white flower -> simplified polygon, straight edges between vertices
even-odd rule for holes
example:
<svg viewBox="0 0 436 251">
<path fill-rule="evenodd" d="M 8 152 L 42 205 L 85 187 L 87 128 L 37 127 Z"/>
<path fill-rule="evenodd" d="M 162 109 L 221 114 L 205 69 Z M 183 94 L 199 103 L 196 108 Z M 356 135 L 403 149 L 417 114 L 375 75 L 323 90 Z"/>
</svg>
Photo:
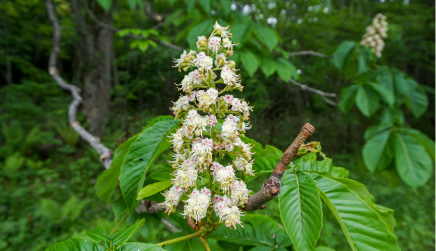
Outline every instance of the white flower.
<svg viewBox="0 0 436 251">
<path fill-rule="evenodd" d="M 225 148 L 227 152 L 232 152 L 234 148 L 234 144 L 231 142 L 229 142 L 229 143 L 225 145 Z"/>
<path fill-rule="evenodd" d="M 220 187 L 224 193 L 228 193 L 232 187 L 236 179 L 235 173 L 233 169 L 232 165 L 227 165 L 229 166 L 216 168 L 213 173 L 214 177 L 214 181 L 217 181 L 220 185 Z"/>
<path fill-rule="evenodd" d="M 173 147 L 176 152 L 178 152 L 182 147 L 184 142 L 183 137 L 183 130 L 180 130 L 180 128 L 177 132 L 171 135 L 172 138 L 170 142 L 173 144 Z"/>
<path fill-rule="evenodd" d="M 213 36 L 209 38 L 208 47 L 211 50 L 216 54 L 219 50 L 221 47 L 221 39 L 222 38 Z"/>
<path fill-rule="evenodd" d="M 199 36 L 198 39 L 197 43 L 195 44 L 197 44 L 197 48 L 200 50 L 204 49 L 206 46 L 207 42 L 207 38 L 204 36 Z"/>
<path fill-rule="evenodd" d="M 227 94 L 229 95 L 225 95 L 223 98 L 225 102 L 225 103 L 230 104 L 231 104 L 231 103 L 233 99 L 233 95 Z"/>
<path fill-rule="evenodd" d="M 218 91 L 217 90 L 213 88 L 209 88 L 206 92 L 202 91 L 199 91 L 197 95 L 197 98 L 199 103 L 199 107 L 202 108 L 206 108 L 215 103 L 218 95 Z"/>
<path fill-rule="evenodd" d="M 229 38 L 225 37 L 227 38 L 223 38 L 223 47 L 228 49 L 229 51 L 233 51 L 233 46 L 238 44 L 232 44 L 232 42 Z"/>
<path fill-rule="evenodd" d="M 225 37 L 225 38 L 229 36 L 231 36 L 231 34 L 228 27 L 223 27 L 219 25 L 217 21 L 216 22 L 213 27 L 214 28 L 213 33 L 217 35 L 220 35 L 221 37 Z"/>
<path fill-rule="evenodd" d="M 222 65 L 224 65 L 228 63 L 224 54 L 225 53 L 221 53 L 217 55 L 215 60 L 215 64 L 217 68 L 218 67 Z"/>
<path fill-rule="evenodd" d="M 226 207 L 222 210 L 221 215 L 222 213 L 222 219 L 227 227 L 236 229 L 236 224 L 238 224 L 242 227 L 240 217 L 242 214 L 241 210 L 236 206 L 231 206 L 233 207 Z"/>
<path fill-rule="evenodd" d="M 217 215 L 221 220 L 222 216 L 222 210 L 227 207 L 232 206 L 232 200 L 228 197 L 225 195 L 222 197 L 218 195 L 215 195 L 213 201 L 214 206 L 214 210 Z"/>
<path fill-rule="evenodd" d="M 173 106 L 172 109 L 174 112 L 174 113 L 176 116 L 177 117 L 180 112 L 189 108 L 189 98 L 186 96 L 182 96 L 175 102 L 173 102 Z"/>
<path fill-rule="evenodd" d="M 186 202 L 184 209 L 184 215 L 198 222 L 202 219 L 206 217 L 208 207 L 210 202 L 211 196 L 210 190 L 208 188 L 204 188 L 199 191 L 195 188 L 189 196 L 189 198 Z"/>
<path fill-rule="evenodd" d="M 212 69 L 213 63 L 213 59 L 205 54 L 205 52 L 199 52 L 201 53 L 197 54 L 197 58 L 194 61 L 196 66 L 200 72 L 206 71 L 210 71 Z"/>
<path fill-rule="evenodd" d="M 192 91 L 189 95 L 188 99 L 189 99 L 190 102 L 194 101 L 196 96 L 196 91 Z"/>
<path fill-rule="evenodd" d="M 197 179 L 198 174 L 197 171 L 192 163 L 188 163 L 191 165 L 189 165 L 185 162 L 181 164 L 179 168 L 175 171 L 174 176 L 176 176 L 172 179 L 175 185 L 182 188 L 187 189 L 190 187 L 194 186 L 195 183 Z"/>
<path fill-rule="evenodd" d="M 250 192 L 250 190 L 248 190 L 245 183 L 241 180 L 236 180 L 233 184 L 233 186 L 231 192 L 231 196 L 232 200 L 236 205 L 243 206 L 248 200 L 248 195 Z"/>
<path fill-rule="evenodd" d="M 194 85 L 200 85 L 202 82 L 202 77 L 198 70 L 195 70 L 189 73 L 189 74 L 192 79 Z"/>
<path fill-rule="evenodd" d="M 241 83 L 238 75 L 230 69 L 230 68 L 227 64 L 223 66 L 221 72 L 221 77 L 226 85 L 231 86 L 235 86 Z"/>
<path fill-rule="evenodd" d="M 247 175 L 254 176 L 254 173 L 252 167 L 252 161 L 248 161 L 245 159 L 240 157 L 236 157 L 236 158 L 233 162 L 233 163 L 238 170 L 242 171 Z"/>
<path fill-rule="evenodd" d="M 175 59 L 172 61 L 176 64 L 173 66 L 179 68 L 179 72 L 181 67 L 185 67 L 193 65 L 193 59 L 195 58 L 195 54 L 196 52 L 192 50 L 188 53 L 184 50 L 179 59 Z"/>
<path fill-rule="evenodd" d="M 377 14 L 373 20 L 372 25 L 367 27 L 366 29 L 366 33 L 363 37 L 361 44 L 370 48 L 374 54 L 376 54 L 377 57 L 381 57 L 381 53 L 384 47 L 384 43 L 382 38 L 386 38 L 387 36 L 388 24 L 385 20 L 386 18 L 385 16 L 381 14 Z"/>
<path fill-rule="evenodd" d="M 165 212 L 168 213 L 174 212 L 176 207 L 179 203 L 180 199 L 184 192 L 182 188 L 176 186 L 172 186 L 170 189 L 163 193 L 161 194 L 165 197 L 165 201 L 161 204 L 166 208 Z"/>
<path fill-rule="evenodd" d="M 208 126 L 212 127 L 215 126 L 215 125 L 217 122 L 216 116 L 212 115 L 208 115 L 210 116 L 207 116 L 208 122 Z"/>
<path fill-rule="evenodd" d="M 233 138 L 238 136 L 237 128 L 237 124 L 234 121 L 227 119 L 223 122 L 221 136 L 224 138 Z M 227 146 L 226 147 L 227 149 Z"/>
</svg>

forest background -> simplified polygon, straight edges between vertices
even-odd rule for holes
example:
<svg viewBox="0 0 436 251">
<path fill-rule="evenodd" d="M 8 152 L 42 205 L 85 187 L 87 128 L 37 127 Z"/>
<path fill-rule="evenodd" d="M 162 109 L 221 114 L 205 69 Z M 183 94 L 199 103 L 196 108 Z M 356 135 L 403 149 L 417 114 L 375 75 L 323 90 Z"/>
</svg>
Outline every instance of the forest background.
<svg viewBox="0 0 436 251">
<path fill-rule="evenodd" d="M 389 29 L 382 55 L 377 64 L 398 68 L 419 83 L 428 101 L 427 108 L 416 117 L 415 110 L 404 109 L 404 123 L 434 139 L 435 33 L 434 1 L 416 0 L 365 1 L 361 0 L 229 1 L 157 1 L 55 0 L 54 4 L 62 33 L 61 50 L 59 62 L 60 73 L 66 80 L 82 89 L 83 104 L 79 112 L 79 120 L 108 147 L 113 149 L 137 132 L 154 116 L 171 114 L 168 108 L 179 96 L 174 84 L 184 77 L 172 67 L 172 60 L 181 54 L 180 48 L 187 48 L 217 20 L 223 25 L 232 25 L 234 40 L 244 46 L 242 51 L 235 48 L 235 59 L 240 66 L 244 84 L 244 98 L 255 106 L 251 120 L 253 127 L 246 135 L 264 144 L 270 144 L 284 150 L 306 121 L 317 127 L 316 139 L 322 142 L 323 149 L 337 164 L 350 170 L 350 177 L 365 184 L 381 205 L 395 209 L 396 233 L 400 247 L 404 250 L 435 250 L 434 169 L 426 183 L 415 187 L 405 183 L 392 166 L 372 174 L 368 169 L 362 153 L 365 131 L 378 123 L 377 115 L 383 118 L 382 97 L 368 95 L 369 115 L 361 104 L 344 113 L 340 92 L 350 85 L 350 78 L 333 62 L 332 56 L 344 40 L 359 42 L 376 13 L 383 13 L 387 18 Z M 0 250 L 39 250 L 98 226 L 109 229 L 114 227 L 112 206 L 96 197 L 94 186 L 98 177 L 104 170 L 94 149 L 81 139 L 68 122 L 68 111 L 71 95 L 60 88 L 48 73 L 48 59 L 53 46 L 52 38 L 53 30 L 43 1 L 33 0 L 0 1 L 0 96 L 0 229 Z M 346 250 L 346 244 L 339 226 L 326 221 L 319 243 L 337 250 Z M 163 227 L 153 216 L 148 216 L 148 223 L 138 234 L 140 238 L 152 240 L 160 238 Z M 284 69 L 296 70 L 289 77 Z M 281 59 L 271 64 L 276 57 Z"/>
</svg>

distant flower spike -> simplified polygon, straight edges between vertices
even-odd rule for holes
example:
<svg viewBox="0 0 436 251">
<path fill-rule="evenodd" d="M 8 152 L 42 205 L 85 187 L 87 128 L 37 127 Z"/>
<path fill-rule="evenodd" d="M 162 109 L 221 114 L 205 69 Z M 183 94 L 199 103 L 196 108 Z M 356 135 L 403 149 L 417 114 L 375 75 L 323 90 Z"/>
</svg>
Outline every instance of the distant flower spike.
<svg viewBox="0 0 436 251">
<path fill-rule="evenodd" d="M 381 57 L 382 53 L 382 51 L 385 45 L 383 39 L 387 37 L 388 25 L 386 21 L 386 17 L 382 14 L 378 13 L 374 18 L 371 26 L 366 27 L 366 32 L 362 39 L 361 44 L 366 46 L 370 48 L 377 57 Z"/>
</svg>

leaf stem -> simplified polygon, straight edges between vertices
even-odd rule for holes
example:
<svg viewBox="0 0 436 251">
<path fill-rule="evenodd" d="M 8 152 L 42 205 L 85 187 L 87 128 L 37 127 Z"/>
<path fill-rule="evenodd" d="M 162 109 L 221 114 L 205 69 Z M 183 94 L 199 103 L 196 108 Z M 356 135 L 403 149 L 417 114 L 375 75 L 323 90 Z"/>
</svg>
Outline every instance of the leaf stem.
<svg viewBox="0 0 436 251">
<path fill-rule="evenodd" d="M 124 215 L 122 219 L 121 219 L 110 233 L 111 236 L 117 229 L 126 218 L 128 217 L 129 213 L 126 213 L 126 215 Z"/>
<path fill-rule="evenodd" d="M 198 232 L 177 238 L 170 240 L 158 243 L 155 245 L 164 246 L 169 245 L 175 243 L 186 240 L 197 237 L 203 234 L 204 232 L 204 228 L 201 228 Z"/>
</svg>

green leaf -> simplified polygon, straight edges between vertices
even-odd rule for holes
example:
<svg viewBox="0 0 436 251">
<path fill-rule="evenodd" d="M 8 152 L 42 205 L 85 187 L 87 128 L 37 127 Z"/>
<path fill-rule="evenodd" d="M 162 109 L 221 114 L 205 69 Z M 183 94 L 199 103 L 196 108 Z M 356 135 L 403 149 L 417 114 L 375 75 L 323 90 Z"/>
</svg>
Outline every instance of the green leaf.
<svg viewBox="0 0 436 251">
<path fill-rule="evenodd" d="M 131 226 L 117 234 L 113 236 L 112 240 L 112 244 L 115 245 L 120 245 L 126 243 L 132 236 L 136 231 L 142 227 L 145 221 L 145 219 L 141 219 L 140 221 Z"/>
<path fill-rule="evenodd" d="M 263 44 L 271 51 L 277 46 L 278 42 L 277 34 L 270 28 L 266 26 L 259 24 L 257 24 L 256 27 L 256 35 Z"/>
<path fill-rule="evenodd" d="M 409 128 L 400 128 L 400 131 L 404 132 L 415 138 L 426 150 L 428 154 L 432 157 L 433 161 L 435 158 L 435 144 L 434 140 L 429 137 L 420 131 L 415 129 Z"/>
<path fill-rule="evenodd" d="M 239 43 L 242 45 L 246 40 L 249 34 L 247 34 L 250 30 L 250 24 L 247 22 L 240 22 L 242 23 L 238 23 L 231 25 L 232 33 L 232 42 L 235 43 Z"/>
<path fill-rule="evenodd" d="M 380 70 L 376 71 L 378 72 L 376 78 L 378 85 L 373 86 L 381 95 L 385 97 L 387 103 L 390 104 L 393 102 L 395 103 L 395 92 L 394 81 L 391 70 L 389 68 L 385 67 L 381 67 Z"/>
<path fill-rule="evenodd" d="M 392 91 L 392 90 L 387 89 L 385 86 L 378 83 L 369 83 L 369 84 L 382 98 L 382 100 L 386 101 L 386 102 L 389 106 L 393 106 L 395 102 L 395 95 Z"/>
<path fill-rule="evenodd" d="M 222 10 L 224 11 L 224 15 L 227 16 L 229 15 L 232 10 L 231 9 L 231 1 L 229 0 L 220 0 L 220 1 L 222 5 Z"/>
<path fill-rule="evenodd" d="M 106 11 L 108 11 L 110 8 L 112 4 L 112 0 L 97 0 L 97 3 Z"/>
<path fill-rule="evenodd" d="M 109 169 L 104 171 L 102 175 L 100 175 L 96 182 L 95 189 L 98 197 L 102 199 L 107 202 L 109 202 L 111 196 L 118 183 L 118 179 L 121 172 L 121 166 L 125 156 L 128 151 L 131 144 L 135 141 L 139 134 L 137 134 L 130 138 L 122 144 L 115 149 L 114 155 Z"/>
<path fill-rule="evenodd" d="M 428 105 L 428 99 L 426 94 L 423 88 L 413 80 L 408 81 L 409 85 L 409 89 L 406 96 L 406 101 L 405 99 L 406 104 L 411 110 L 413 115 L 417 118 L 424 114 L 424 113 L 427 109 Z"/>
<path fill-rule="evenodd" d="M 395 91 L 397 98 L 398 104 L 401 104 L 404 100 L 404 98 L 407 94 L 409 90 L 408 85 L 409 79 L 407 79 L 405 74 L 397 69 L 391 69 L 393 76 L 394 81 Z"/>
<path fill-rule="evenodd" d="M 322 208 L 318 190 L 317 189 L 316 184 L 309 175 L 303 172 L 288 170 L 285 173 L 282 179 L 283 186 L 281 188 L 281 192 L 279 195 L 279 208 L 282 221 L 289 236 L 293 243 L 296 250 L 313 250 L 320 235 L 322 227 Z"/>
<path fill-rule="evenodd" d="M 57 243 L 50 247 L 45 250 L 48 251 L 98 251 L 105 251 L 105 248 L 99 246 L 95 243 L 90 240 L 85 239 L 81 238 L 72 238 L 65 241 Z"/>
<path fill-rule="evenodd" d="M 153 183 L 149 185 L 146 186 L 139 191 L 137 199 L 138 200 L 151 196 L 171 186 L 171 180 L 167 180 L 165 181 Z"/>
<path fill-rule="evenodd" d="M 284 248 L 291 244 L 284 229 L 274 220 L 267 216 L 259 215 L 248 215 L 244 217 L 244 228 L 237 226 L 236 230 L 227 228 L 223 224 L 215 231 L 211 233 L 208 237 L 214 239 L 221 240 L 241 245 L 253 246 L 266 246 L 273 247 L 277 245 Z M 275 239 L 272 238 L 275 233 Z"/>
<path fill-rule="evenodd" d="M 417 187 L 425 184 L 431 176 L 434 168 L 432 161 L 426 150 L 420 143 L 420 142 L 413 137 L 408 134 L 404 133 L 400 131 L 394 135 L 396 140 L 395 151 L 395 160 L 396 168 L 402 180 L 408 185 L 413 187 Z"/>
<path fill-rule="evenodd" d="M 134 10 L 137 6 L 142 10 L 144 7 L 143 2 L 140 0 L 127 0 L 128 5 L 130 10 Z"/>
<path fill-rule="evenodd" d="M 43 213 L 45 217 L 54 222 L 60 222 L 62 219 L 62 211 L 58 204 L 54 201 L 50 199 L 42 199 L 41 202 L 41 208 Z"/>
<path fill-rule="evenodd" d="M 351 41 L 345 41 L 341 43 L 338 48 L 332 55 L 332 63 L 340 70 L 343 68 L 345 61 L 347 57 L 351 51 L 354 47 L 355 46 L 355 42 Z"/>
<path fill-rule="evenodd" d="M 356 104 L 357 106 L 365 116 L 370 117 L 377 109 L 379 105 L 379 99 L 378 95 L 368 86 L 366 85 L 362 85 L 357 89 L 356 100 Z"/>
<path fill-rule="evenodd" d="M 85 200 L 79 201 L 76 196 L 72 196 L 62 207 L 62 219 L 66 219 L 67 218 L 74 221 L 80 214 L 81 213 L 83 208 L 88 202 L 89 201 Z"/>
<path fill-rule="evenodd" d="M 394 153 L 394 147 L 393 142 L 389 140 L 391 135 L 392 130 L 390 128 L 380 132 L 369 139 L 365 144 L 362 151 L 365 164 L 369 170 L 373 173 L 377 170 L 383 170 L 390 164 L 393 159 Z"/>
<path fill-rule="evenodd" d="M 142 188 L 146 173 L 150 165 L 154 159 L 156 157 L 161 145 L 164 143 L 171 130 L 177 127 L 179 123 L 179 120 L 175 120 L 170 117 L 165 120 L 156 122 L 145 128 L 131 145 L 128 152 L 125 157 L 121 169 L 121 174 L 119 179 L 121 191 L 125 201 L 131 210 L 137 205 L 136 200 L 139 190 Z"/>
<path fill-rule="evenodd" d="M 210 0 L 203 0 L 199 1 L 201 6 L 202 6 L 205 11 L 207 15 L 210 15 L 211 11 L 211 4 Z"/>
<path fill-rule="evenodd" d="M 361 74 L 367 72 L 369 68 L 369 65 L 372 59 L 373 55 L 369 48 L 365 46 L 359 46 L 357 58 L 358 60 L 358 74 Z"/>
<path fill-rule="evenodd" d="M 342 112 L 346 114 L 351 108 L 354 105 L 355 101 L 355 96 L 356 92 L 359 87 L 358 85 L 351 85 L 341 90 L 340 95 L 340 99 L 339 106 Z"/>
<path fill-rule="evenodd" d="M 364 135 L 364 139 L 367 140 L 368 140 L 375 135 L 380 133 L 392 127 L 392 125 L 390 124 L 380 124 L 378 125 L 377 125 L 370 127 L 365 131 Z"/>
<path fill-rule="evenodd" d="M 214 22 L 214 20 L 210 19 L 208 20 L 206 20 L 196 25 L 190 29 L 188 34 L 187 37 L 188 44 L 194 44 L 197 42 L 198 36 L 206 35 L 212 31 L 212 27 Z"/>
<path fill-rule="evenodd" d="M 306 154 L 294 161 L 293 162 L 293 163 L 298 171 L 307 171 L 326 172 L 331 172 L 332 170 L 332 159 L 326 159 L 318 161 L 317 158 L 316 153 L 311 152 L 311 153 Z"/>
<path fill-rule="evenodd" d="M 283 58 L 279 58 L 276 62 L 277 70 L 277 72 L 279 76 L 283 81 L 287 82 L 291 81 L 290 80 L 292 76 L 295 80 L 298 76 L 297 72 L 296 74 L 296 69 L 294 65 L 287 60 Z"/>
<path fill-rule="evenodd" d="M 259 64 L 258 60 L 254 54 L 251 51 L 247 50 L 243 50 L 241 53 L 241 60 L 245 68 L 251 77 L 252 77 L 258 68 Z"/>
<path fill-rule="evenodd" d="M 244 143 L 248 143 L 253 145 L 252 152 L 254 152 L 253 158 L 256 160 L 253 165 L 253 169 L 256 176 L 267 173 L 271 173 L 282 156 L 283 152 L 277 148 L 271 145 L 267 145 L 263 148 L 261 143 L 247 137 L 243 137 L 242 140 Z M 248 182 L 254 179 L 250 176 L 248 179 Z"/>
<path fill-rule="evenodd" d="M 267 78 L 268 77 L 275 73 L 277 66 L 276 68 L 276 63 L 270 58 L 264 58 L 261 63 L 261 69 Z"/>
<path fill-rule="evenodd" d="M 132 243 L 127 243 L 122 245 L 118 247 L 117 251 L 164 251 L 165 249 L 164 250 L 161 246 L 154 244 L 140 243 L 130 242 Z"/>
<path fill-rule="evenodd" d="M 103 241 L 110 244 L 111 241 L 110 238 L 103 235 L 99 233 L 85 230 L 85 232 L 86 236 L 92 239 L 93 241 L 98 242 Z"/>
<path fill-rule="evenodd" d="M 349 179 L 334 179 L 340 182 L 345 185 L 353 192 L 357 194 L 360 198 L 366 202 L 368 206 L 372 208 L 378 215 L 380 219 L 384 222 L 390 232 L 394 235 L 395 219 L 393 215 L 395 210 L 388 208 L 384 207 L 380 205 L 375 204 L 375 200 L 373 196 L 364 185 L 356 181 Z"/>
<path fill-rule="evenodd" d="M 400 250 L 397 244 L 396 237 L 390 231 L 384 220 L 382 220 L 377 212 L 370 206 L 361 197 L 340 181 L 341 180 L 328 175 L 312 173 L 311 175 L 317 186 L 320 192 L 320 196 L 331 211 L 338 222 L 350 246 L 353 251 L 362 250 Z"/>
</svg>

